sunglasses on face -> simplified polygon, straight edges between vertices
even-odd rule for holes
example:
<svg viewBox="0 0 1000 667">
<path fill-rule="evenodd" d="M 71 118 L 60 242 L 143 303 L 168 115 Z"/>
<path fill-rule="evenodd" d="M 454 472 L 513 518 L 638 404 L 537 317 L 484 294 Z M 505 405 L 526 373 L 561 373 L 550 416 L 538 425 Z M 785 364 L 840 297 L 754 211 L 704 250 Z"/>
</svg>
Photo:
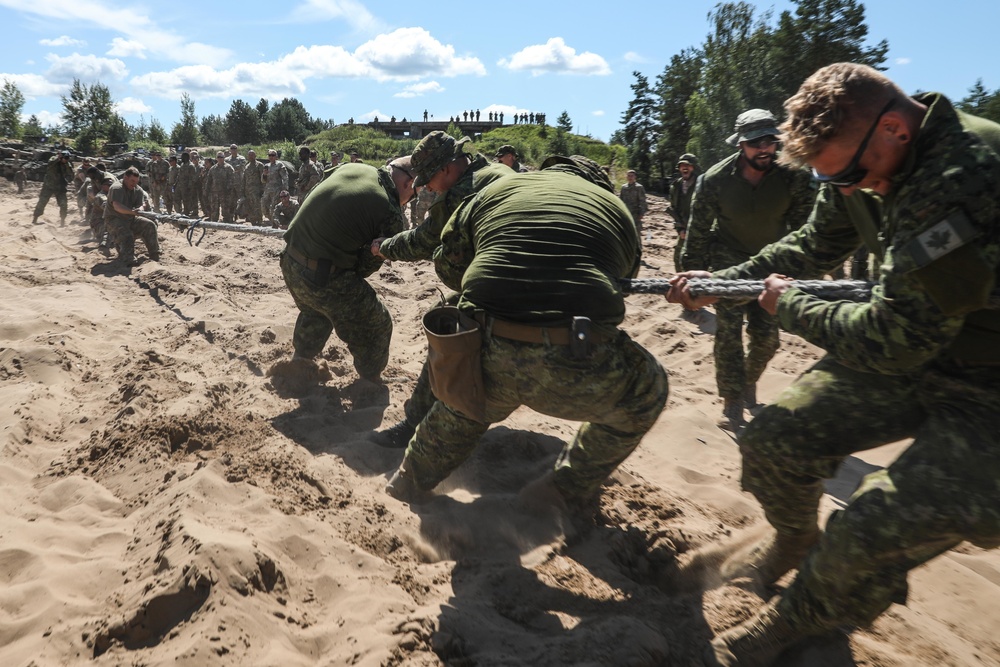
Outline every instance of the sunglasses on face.
<svg viewBox="0 0 1000 667">
<path fill-rule="evenodd" d="M 778 145 L 781 143 L 779 139 L 773 136 L 767 135 L 754 140 L 743 142 L 748 146 L 754 149 L 767 148 Z"/>
<path fill-rule="evenodd" d="M 812 173 L 815 180 L 822 183 L 828 183 L 836 187 L 852 187 L 858 184 L 867 176 L 868 170 L 858 166 L 866 150 L 867 146 L 877 127 L 882 117 L 893 105 L 896 100 L 890 100 L 877 115 L 875 120 L 865 135 L 858 148 L 847 167 L 836 174 L 827 176 L 820 173 L 813 167 Z"/>
</svg>

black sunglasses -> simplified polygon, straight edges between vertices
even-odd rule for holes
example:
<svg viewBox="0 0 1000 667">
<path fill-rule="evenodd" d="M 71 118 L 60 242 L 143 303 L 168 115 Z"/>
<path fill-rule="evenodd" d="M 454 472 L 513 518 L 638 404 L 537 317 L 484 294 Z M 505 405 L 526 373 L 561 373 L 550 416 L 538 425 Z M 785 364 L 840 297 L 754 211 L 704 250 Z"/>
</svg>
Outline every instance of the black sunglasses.
<svg viewBox="0 0 1000 667">
<path fill-rule="evenodd" d="M 827 176 L 820 173 L 813 167 L 812 172 L 813 178 L 818 182 L 830 184 L 837 187 L 853 187 L 863 180 L 867 176 L 868 170 L 857 166 L 866 151 L 867 146 L 877 127 L 882 117 L 896 103 L 894 98 L 884 106 L 867 132 L 847 167 L 836 174 Z"/>
<path fill-rule="evenodd" d="M 780 139 L 771 135 L 766 135 L 751 141 L 745 141 L 744 144 L 754 149 L 765 148 L 781 144 Z"/>
</svg>

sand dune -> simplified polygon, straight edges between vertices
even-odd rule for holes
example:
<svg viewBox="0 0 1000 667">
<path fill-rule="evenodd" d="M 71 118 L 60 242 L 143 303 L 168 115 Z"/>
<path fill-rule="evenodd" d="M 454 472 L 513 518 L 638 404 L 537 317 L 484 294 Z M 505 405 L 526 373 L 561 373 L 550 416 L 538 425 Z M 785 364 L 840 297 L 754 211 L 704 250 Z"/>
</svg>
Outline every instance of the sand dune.
<svg viewBox="0 0 1000 667">
<path fill-rule="evenodd" d="M 163 259 L 126 270 L 101 254 L 78 219 L 60 228 L 54 202 L 37 226 L 30 223 L 38 184 L 18 196 L 6 181 L 0 184 L 0 409 L 0 507 L 0 664 L 21 667 L 59 665 L 691 665 L 712 633 L 744 619 L 763 601 L 745 581 L 719 585 L 697 593 L 667 594 L 657 585 L 690 550 L 752 528 L 763 520 L 755 500 L 739 490 L 740 457 L 732 438 L 717 426 L 722 404 L 715 394 L 710 310 L 696 323 L 655 295 L 630 296 L 626 330 L 661 359 L 671 378 L 670 402 L 652 431 L 606 487 L 593 521 L 567 524 L 557 516 L 533 513 L 518 501 L 518 492 L 547 469 L 577 426 L 522 409 L 486 434 L 474 457 L 441 487 L 439 497 L 414 511 L 381 491 L 402 454 L 367 442 L 368 433 L 397 421 L 426 353 L 418 316 L 436 301 L 438 283 L 430 264 L 393 263 L 372 279 L 394 318 L 393 350 L 384 386 L 358 379 L 343 344 L 332 338 L 323 359 L 330 378 L 297 398 L 266 376 L 268 367 L 290 355 L 295 310 L 277 267 L 279 239 L 212 231 L 194 248 L 174 228 L 160 228 Z M 893 607 L 872 629 L 817 640 L 787 658 L 785 665 L 941 666 L 1000 665 L 1000 554 L 965 546 L 912 573 L 910 605 Z M 783 334 L 782 348 L 760 384 L 760 399 L 771 398 L 820 356 L 817 348 Z M 675 238 L 661 199 L 653 197 L 643 277 L 667 277 Z M 843 503 L 864 473 L 891 460 L 905 442 L 850 459 L 823 503 L 828 511 Z"/>
</svg>

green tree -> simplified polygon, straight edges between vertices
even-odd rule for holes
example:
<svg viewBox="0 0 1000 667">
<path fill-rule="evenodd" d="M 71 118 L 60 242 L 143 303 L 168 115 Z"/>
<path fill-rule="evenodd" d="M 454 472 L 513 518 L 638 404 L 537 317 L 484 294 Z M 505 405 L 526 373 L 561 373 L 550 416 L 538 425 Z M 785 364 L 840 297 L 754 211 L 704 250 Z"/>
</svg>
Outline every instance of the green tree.
<svg viewBox="0 0 1000 667">
<path fill-rule="evenodd" d="M 564 110 L 557 119 L 557 127 L 565 132 L 572 132 L 573 128 L 573 124 L 568 112 Z"/>
<path fill-rule="evenodd" d="M 200 142 L 197 117 L 195 113 L 195 102 L 190 98 L 189 93 L 182 93 L 180 104 L 181 106 L 181 120 L 173 126 L 170 139 L 172 143 L 187 146 L 197 146 Z"/>
<path fill-rule="evenodd" d="M 622 118 L 624 126 L 624 135 L 625 143 L 628 148 L 628 165 L 637 172 L 638 178 L 649 184 L 652 164 L 651 155 L 658 141 L 659 127 L 657 121 L 657 108 L 654 96 L 647 77 L 634 70 L 635 83 L 630 85 L 634 96 Z"/>
<path fill-rule="evenodd" d="M 223 120 L 219 115 L 211 114 L 202 119 L 200 123 L 199 129 L 203 142 L 212 145 L 218 145 L 228 143 L 226 137 L 226 127 Z"/>
<path fill-rule="evenodd" d="M 1000 123 L 1000 89 L 991 92 L 983 86 L 982 79 L 977 79 L 976 83 L 969 89 L 969 94 L 955 105 L 962 111 Z"/>
<path fill-rule="evenodd" d="M 127 143 L 131 141 L 135 133 L 133 128 L 126 122 L 122 116 L 114 114 L 107 124 L 104 135 L 109 143 Z"/>
<path fill-rule="evenodd" d="M 87 86 L 78 79 L 74 79 L 69 96 L 61 96 L 63 108 L 63 127 L 69 136 L 78 136 L 85 132 L 91 136 L 105 136 L 110 125 L 117 115 L 114 111 L 114 105 L 109 88 L 99 82 Z"/>
<path fill-rule="evenodd" d="M 31 137 L 33 138 L 45 135 L 45 130 L 41 125 L 37 115 L 32 114 L 24 124 L 22 128 L 22 137 Z"/>
<path fill-rule="evenodd" d="M 865 43 L 868 36 L 864 6 L 855 0 L 794 0 L 795 11 L 783 11 L 770 41 L 768 61 L 775 80 L 772 99 L 765 100 L 765 106 L 776 112 L 780 110 L 785 99 L 794 93 L 802 81 L 818 69 L 835 62 L 855 62 L 882 69 L 888 52 L 888 43 L 884 39 L 874 46 L 868 47 Z"/>
<path fill-rule="evenodd" d="M 5 78 L 3 86 L 0 90 L 0 135 L 13 138 L 20 138 L 22 134 L 20 115 L 25 104 L 25 98 L 17 86 L 11 81 Z"/>
<path fill-rule="evenodd" d="M 270 107 L 268 100 L 261 98 L 255 107 L 259 118 L 263 121 L 269 111 Z"/>
<path fill-rule="evenodd" d="M 148 140 L 157 145 L 162 146 L 168 142 L 168 137 L 161 123 L 155 118 L 151 118 L 148 131 Z"/>
<path fill-rule="evenodd" d="M 666 177 L 672 173 L 678 157 L 687 151 L 691 130 L 691 124 L 686 112 L 686 106 L 691 97 L 697 91 L 703 62 L 700 52 L 693 48 L 684 50 L 672 57 L 670 62 L 656 80 L 655 94 L 659 99 L 658 111 L 661 134 L 656 148 L 655 157 L 661 176 Z"/>
<path fill-rule="evenodd" d="M 284 98 L 281 102 L 274 104 L 267 113 L 265 123 L 267 137 L 272 140 L 288 140 L 299 144 L 313 130 L 313 121 L 301 103 L 295 98 Z"/>
<path fill-rule="evenodd" d="M 225 118 L 225 129 L 228 142 L 242 144 L 259 144 L 263 138 L 263 130 L 260 118 L 256 109 L 242 100 L 237 99 L 232 102 L 231 107 Z"/>
</svg>

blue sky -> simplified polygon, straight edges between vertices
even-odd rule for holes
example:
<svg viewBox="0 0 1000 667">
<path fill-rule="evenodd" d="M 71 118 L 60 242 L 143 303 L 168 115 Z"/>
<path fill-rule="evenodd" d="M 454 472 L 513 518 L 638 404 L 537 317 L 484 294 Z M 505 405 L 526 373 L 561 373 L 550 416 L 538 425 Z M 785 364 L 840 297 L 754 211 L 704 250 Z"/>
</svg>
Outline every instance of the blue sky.
<svg viewBox="0 0 1000 667">
<path fill-rule="evenodd" d="M 653 81 L 675 52 L 701 44 L 709 30 L 707 15 L 716 3 L 697 0 L 648 3 L 482 1 L 415 3 L 344 0 L 283 0 L 279 2 L 193 2 L 189 0 L 123 3 L 89 0 L 0 0 L 0 20 L 5 34 L 0 79 L 11 79 L 26 96 L 25 114 L 37 114 L 44 125 L 58 122 L 61 101 L 75 77 L 88 84 L 99 81 L 109 87 L 120 112 L 131 123 L 156 118 L 168 132 L 180 116 L 180 93 L 191 94 L 198 116 L 226 113 L 235 98 L 255 105 L 260 98 L 298 97 L 311 115 L 340 122 L 422 116 L 424 109 L 437 118 L 447 118 L 466 110 L 504 111 L 507 122 L 514 111 L 545 112 L 551 124 L 566 109 L 578 132 L 606 140 L 620 125 L 620 118 L 631 97 L 632 70 L 639 70 Z M 1000 87 L 997 27 L 1000 23 L 1000 3 L 979 1 L 884 0 L 866 3 L 871 45 L 884 38 L 889 41 L 888 74 L 907 91 L 928 90 L 962 98 L 979 77 L 990 91 Z M 789 9 L 789 2 L 759 2 L 758 12 Z"/>
</svg>

